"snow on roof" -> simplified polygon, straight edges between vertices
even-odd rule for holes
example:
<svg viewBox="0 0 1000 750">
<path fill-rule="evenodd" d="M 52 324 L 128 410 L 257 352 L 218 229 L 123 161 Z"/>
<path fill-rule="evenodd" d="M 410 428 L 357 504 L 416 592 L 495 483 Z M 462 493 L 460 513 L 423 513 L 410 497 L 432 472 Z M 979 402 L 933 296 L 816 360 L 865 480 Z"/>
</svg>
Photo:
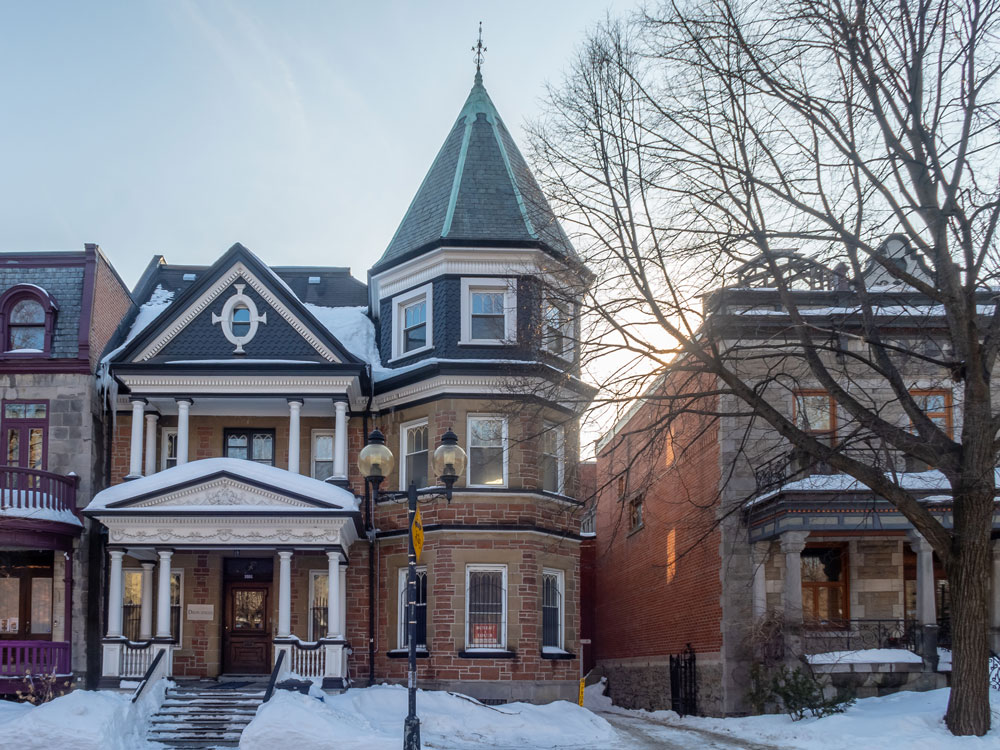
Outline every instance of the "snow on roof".
<svg viewBox="0 0 1000 750">
<path fill-rule="evenodd" d="M 101 362 L 108 362 L 119 353 L 140 333 L 158 317 L 163 310 L 170 305 L 174 297 L 174 292 L 166 289 L 158 284 L 146 302 L 140 307 L 125 339 L 121 345 L 103 357 Z"/>
<path fill-rule="evenodd" d="M 87 506 L 86 511 L 97 511 L 107 509 L 117 503 L 152 494 L 167 492 L 179 485 L 187 485 L 208 479 L 223 472 L 255 484 L 260 484 L 316 501 L 334 510 L 357 511 L 358 499 L 349 491 L 326 482 L 253 461 L 231 458 L 210 458 L 195 461 L 161 471 L 152 475 L 115 485 L 98 493 Z M 244 512 L 248 509 L 246 505 L 213 505 L 204 507 L 214 513 Z M 314 508 L 289 506 L 282 508 L 283 512 L 310 511 Z M 185 505 L 185 510 L 198 509 Z M 164 510 L 163 506 L 158 506 L 157 510 Z"/>
<path fill-rule="evenodd" d="M 326 307 L 305 302 L 304 305 L 332 336 L 340 342 L 348 351 L 377 369 L 382 369 L 380 357 L 376 343 L 374 324 L 367 315 L 367 307 Z"/>
<path fill-rule="evenodd" d="M 65 509 L 26 507 L 10 507 L 14 500 L 12 493 L 19 495 L 21 501 L 18 505 L 25 505 L 25 490 L 3 490 L 0 494 L 0 519 L 19 519 L 58 522 L 79 527 L 83 526 L 79 519 L 72 511 Z M 41 502 L 45 495 L 37 492 L 31 491 L 31 502 Z"/>
</svg>

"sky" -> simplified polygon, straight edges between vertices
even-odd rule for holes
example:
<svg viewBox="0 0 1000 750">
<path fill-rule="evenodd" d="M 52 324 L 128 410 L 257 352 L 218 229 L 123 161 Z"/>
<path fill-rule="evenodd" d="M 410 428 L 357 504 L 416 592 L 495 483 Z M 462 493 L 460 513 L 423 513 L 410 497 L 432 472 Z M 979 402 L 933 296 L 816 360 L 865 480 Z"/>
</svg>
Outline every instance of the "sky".
<svg viewBox="0 0 1000 750">
<path fill-rule="evenodd" d="M 626 0 L 509 0 L 505 2 L 360 2 L 136 0 L 117 2 L 8 2 L 0 5 L 0 250 L 81 249 L 86 242 L 97 242 L 130 287 L 155 253 L 177 264 L 209 264 L 238 240 L 271 264 L 349 266 L 360 280 L 386 247 L 467 96 L 475 71 L 472 51 L 479 21 L 483 21 L 485 85 L 524 151 L 523 123 L 539 116 L 546 83 L 558 83 L 589 28 L 612 12 L 626 12 L 634 3 Z"/>
</svg>

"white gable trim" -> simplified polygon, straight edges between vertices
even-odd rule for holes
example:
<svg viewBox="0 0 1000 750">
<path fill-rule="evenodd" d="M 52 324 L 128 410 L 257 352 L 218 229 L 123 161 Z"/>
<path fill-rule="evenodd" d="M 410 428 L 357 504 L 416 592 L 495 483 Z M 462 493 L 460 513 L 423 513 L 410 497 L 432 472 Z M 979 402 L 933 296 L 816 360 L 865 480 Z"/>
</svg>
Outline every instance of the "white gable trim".
<svg viewBox="0 0 1000 750">
<path fill-rule="evenodd" d="M 275 509 L 285 511 L 295 509 L 312 510 L 323 509 L 324 506 L 305 502 L 285 495 L 227 477 L 220 477 L 211 481 L 139 500 L 116 508 L 132 510 L 148 509 L 160 511 L 173 509 L 214 508 L 213 513 L 238 511 L 242 509 L 265 510 Z"/>
<path fill-rule="evenodd" d="M 157 546 L 170 546 L 176 549 L 191 548 L 229 548 L 284 545 L 327 548 L 338 544 L 345 552 L 358 537 L 353 521 L 343 517 L 315 518 L 289 518 L 216 516 L 167 516 L 152 518 L 147 516 L 131 517 L 103 515 L 97 518 L 109 531 L 109 542 L 115 545 L 134 547 Z"/>
<path fill-rule="evenodd" d="M 242 278 L 253 289 L 298 333 L 323 357 L 333 363 L 341 363 L 341 359 L 314 334 L 287 306 L 280 302 L 262 282 L 241 262 L 237 262 L 209 288 L 172 321 L 168 328 L 131 360 L 134 363 L 147 361 L 158 353 L 238 279 Z"/>
</svg>

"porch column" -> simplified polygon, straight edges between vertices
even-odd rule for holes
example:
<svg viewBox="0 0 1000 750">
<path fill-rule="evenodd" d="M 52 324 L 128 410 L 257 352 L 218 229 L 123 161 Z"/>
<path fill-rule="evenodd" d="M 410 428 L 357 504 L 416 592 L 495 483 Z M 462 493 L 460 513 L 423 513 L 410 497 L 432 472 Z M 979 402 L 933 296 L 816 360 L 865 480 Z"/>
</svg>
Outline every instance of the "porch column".
<svg viewBox="0 0 1000 750">
<path fill-rule="evenodd" d="M 64 635 L 63 640 L 72 643 L 72 601 L 73 579 L 73 564 L 74 560 L 73 555 L 67 552 L 63 552 L 64 558 L 64 614 L 63 623 Z"/>
<path fill-rule="evenodd" d="M 340 584 L 339 589 L 339 631 L 342 638 L 346 639 L 347 630 L 346 629 L 346 580 L 347 570 L 346 566 L 340 566 L 339 573 Z"/>
<path fill-rule="evenodd" d="M 336 401 L 335 406 L 335 433 L 334 440 L 333 473 L 332 478 L 346 480 L 347 476 L 347 461 L 348 457 L 347 438 L 347 415 L 348 403 L 343 401 Z"/>
<path fill-rule="evenodd" d="M 992 555 L 992 589 L 991 612 L 991 647 L 994 652 L 1000 653 L 1000 539 L 993 540 Z"/>
<path fill-rule="evenodd" d="M 189 429 L 189 410 L 192 403 L 192 399 L 177 399 L 178 413 L 177 436 L 177 456 L 176 465 L 179 466 L 188 463 Z"/>
<path fill-rule="evenodd" d="M 124 550 L 109 549 L 110 565 L 108 592 L 108 623 L 107 638 L 118 638 L 122 636 L 123 594 L 123 582 L 122 561 L 124 554 Z"/>
<path fill-rule="evenodd" d="M 755 620 L 763 617 L 766 613 L 766 575 L 765 568 L 770 548 L 770 542 L 757 542 L 751 546 L 751 563 L 753 567 L 752 590 L 752 615 Z"/>
<path fill-rule="evenodd" d="M 301 400 L 289 400 L 288 403 L 290 412 L 289 431 L 288 468 L 289 472 L 297 474 L 300 472 L 300 416 L 303 403 Z"/>
<path fill-rule="evenodd" d="M 808 532 L 785 532 L 780 535 L 780 546 L 785 559 L 784 583 L 783 592 L 784 600 L 783 604 L 786 623 L 800 626 L 803 622 L 802 590 L 801 575 L 801 553 L 804 547 Z"/>
<path fill-rule="evenodd" d="M 291 564 L 292 550 L 279 550 L 279 604 L 277 638 L 287 638 L 291 635 L 290 631 L 291 607 Z"/>
<path fill-rule="evenodd" d="M 146 403 L 146 399 L 132 399 L 132 417 L 129 472 L 127 478 L 135 479 L 142 476 L 143 423 L 143 414 Z"/>
<path fill-rule="evenodd" d="M 328 561 L 328 611 L 327 615 L 328 625 L 326 637 L 332 639 L 338 636 L 340 617 L 340 555 L 339 551 L 327 551 Z"/>
<path fill-rule="evenodd" d="M 908 535 L 908 540 L 912 549 L 917 555 L 916 585 L 917 595 L 917 623 L 922 626 L 937 625 L 937 621 L 934 582 L 933 551 L 929 542 L 916 531 L 910 531 Z"/>
<path fill-rule="evenodd" d="M 156 412 L 152 412 L 145 415 L 146 422 L 145 447 L 145 475 L 150 476 L 156 472 L 156 427 L 159 416 Z"/>
<path fill-rule="evenodd" d="M 172 550 L 158 550 L 159 562 L 157 600 L 157 613 L 156 639 L 171 640 L 173 636 L 171 632 L 171 590 L 171 567 Z"/>
<path fill-rule="evenodd" d="M 142 563 L 141 588 L 140 629 L 139 639 L 146 642 L 152 638 L 153 596 L 153 575 L 154 563 Z"/>
</svg>

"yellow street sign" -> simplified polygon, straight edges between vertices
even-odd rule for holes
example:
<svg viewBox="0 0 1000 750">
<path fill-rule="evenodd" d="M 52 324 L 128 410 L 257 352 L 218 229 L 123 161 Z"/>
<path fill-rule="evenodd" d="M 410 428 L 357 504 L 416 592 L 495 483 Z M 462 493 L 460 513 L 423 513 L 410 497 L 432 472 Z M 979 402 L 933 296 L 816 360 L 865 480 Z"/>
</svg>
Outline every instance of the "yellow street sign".
<svg viewBox="0 0 1000 750">
<path fill-rule="evenodd" d="M 421 516 L 419 509 L 416 509 L 412 527 L 412 535 L 414 548 L 417 561 L 420 561 L 424 540 L 424 534 Z"/>
<path fill-rule="evenodd" d="M 585 679 L 581 678 L 579 681 L 579 687 L 578 704 L 583 707 L 584 704 L 584 697 Z"/>
</svg>

